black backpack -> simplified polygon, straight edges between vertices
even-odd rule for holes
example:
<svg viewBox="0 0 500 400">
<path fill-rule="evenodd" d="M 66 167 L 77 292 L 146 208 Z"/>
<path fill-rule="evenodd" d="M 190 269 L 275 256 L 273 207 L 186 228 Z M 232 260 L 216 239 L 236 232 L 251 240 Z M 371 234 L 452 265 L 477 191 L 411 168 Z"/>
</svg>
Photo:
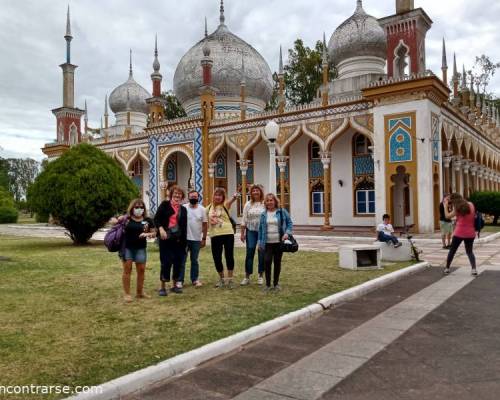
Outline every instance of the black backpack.
<svg viewBox="0 0 500 400">
<path fill-rule="evenodd" d="M 475 213 L 474 223 L 474 227 L 476 232 L 482 232 L 480 231 L 484 228 L 485 222 L 482 213 L 478 212 Z"/>
</svg>

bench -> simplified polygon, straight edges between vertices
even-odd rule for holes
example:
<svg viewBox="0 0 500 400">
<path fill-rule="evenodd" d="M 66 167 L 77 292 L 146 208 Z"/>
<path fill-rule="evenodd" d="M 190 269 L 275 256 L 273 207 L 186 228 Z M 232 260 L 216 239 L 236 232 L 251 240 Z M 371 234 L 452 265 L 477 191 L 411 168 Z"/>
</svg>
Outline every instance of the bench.
<svg viewBox="0 0 500 400">
<path fill-rule="evenodd" d="M 411 261 L 412 259 L 412 252 L 410 244 L 408 241 L 401 241 L 402 246 L 397 248 L 394 247 L 391 243 L 375 242 L 377 246 L 379 246 L 382 261 L 394 262 Z"/>
<path fill-rule="evenodd" d="M 339 265 L 341 268 L 355 270 L 364 270 L 381 269 L 381 264 L 380 247 L 378 244 L 374 245 L 361 244 L 359 245 L 347 245 L 339 247 Z"/>
</svg>

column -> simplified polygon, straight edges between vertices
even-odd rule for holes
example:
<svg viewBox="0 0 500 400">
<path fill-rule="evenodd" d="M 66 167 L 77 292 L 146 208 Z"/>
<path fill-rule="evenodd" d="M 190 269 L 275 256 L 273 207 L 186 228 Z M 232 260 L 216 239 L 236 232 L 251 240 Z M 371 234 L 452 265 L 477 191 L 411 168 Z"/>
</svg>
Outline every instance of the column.
<svg viewBox="0 0 500 400">
<path fill-rule="evenodd" d="M 207 205 L 211 203 L 212 201 L 213 194 L 214 188 L 214 183 L 215 169 L 217 165 L 216 163 L 208 163 L 208 177 L 209 175 L 208 184 L 209 182 L 208 187 L 206 192 L 208 197 L 207 198 Z"/>
<path fill-rule="evenodd" d="M 245 205 L 247 197 L 247 175 L 249 160 L 245 159 L 242 159 L 238 161 L 240 165 L 241 177 L 241 197 L 242 207 Z"/>
<path fill-rule="evenodd" d="M 331 205 L 330 196 L 331 189 L 330 180 L 330 170 L 331 156 L 330 152 L 326 151 L 322 151 L 320 154 L 324 172 L 324 224 L 321 230 L 330 230 L 334 228 L 330 224 L 330 203 Z"/>
<path fill-rule="evenodd" d="M 444 187 L 443 191 L 445 194 L 451 192 L 450 171 L 450 167 L 452 158 L 451 155 L 451 151 L 444 151 L 442 159 L 443 159 L 444 179 Z"/>
<path fill-rule="evenodd" d="M 483 179 L 483 168 L 481 165 L 478 169 L 477 175 L 478 183 L 477 189 L 478 191 L 482 191 L 484 190 Z"/>
<path fill-rule="evenodd" d="M 268 186 L 269 184 L 268 191 L 270 193 L 275 193 L 276 191 L 276 149 L 274 141 L 269 140 L 271 141 L 268 141 L 269 157 L 269 181 Z"/>
<path fill-rule="evenodd" d="M 287 156 L 277 156 L 277 161 L 280 173 L 280 192 L 279 194 L 280 198 L 281 206 L 284 207 L 286 203 L 285 200 L 285 184 L 287 161 L 289 157 Z"/>
<path fill-rule="evenodd" d="M 473 193 L 477 191 L 478 191 L 477 187 L 477 174 L 478 168 L 477 163 L 473 162 L 472 162 L 469 168 L 470 172 L 471 179 L 469 191 L 471 192 L 469 193 Z"/>
<path fill-rule="evenodd" d="M 462 165 L 461 156 L 455 156 L 453 164 L 454 169 L 455 181 L 455 187 L 454 192 L 463 194 L 461 183 L 461 169 Z"/>
<path fill-rule="evenodd" d="M 464 160 L 462 163 L 463 171 L 463 193 L 464 197 L 468 198 L 470 196 L 470 192 L 469 177 L 470 164 L 468 160 Z"/>
</svg>

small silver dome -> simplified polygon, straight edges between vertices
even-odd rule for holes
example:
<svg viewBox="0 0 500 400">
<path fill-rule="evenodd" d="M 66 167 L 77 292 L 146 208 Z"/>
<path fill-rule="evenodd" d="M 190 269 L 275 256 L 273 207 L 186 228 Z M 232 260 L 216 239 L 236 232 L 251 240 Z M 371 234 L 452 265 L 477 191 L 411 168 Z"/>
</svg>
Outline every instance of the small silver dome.
<svg viewBox="0 0 500 400">
<path fill-rule="evenodd" d="M 217 30 L 201 40 L 196 44 L 182 57 L 175 71 L 173 88 L 177 97 L 182 104 L 199 96 L 199 90 L 202 85 L 202 68 L 200 64 L 205 51 L 210 50 L 210 56 L 213 60 L 212 75 L 212 85 L 218 89 L 216 98 L 227 97 L 239 97 L 242 78 L 242 55 L 244 59 L 244 77 L 246 84 L 246 96 L 261 100 L 266 103 L 270 100 L 273 88 L 272 74 L 268 64 L 260 54 L 250 45 L 229 31 L 222 21 Z"/>
<path fill-rule="evenodd" d="M 130 73 L 128 80 L 114 89 L 109 96 L 109 105 L 111 109 L 115 114 L 121 112 L 129 111 L 127 108 L 127 91 L 128 91 L 130 111 L 148 114 L 149 108 L 145 100 L 151 97 L 151 94 L 134 80 L 132 73 Z"/>
<path fill-rule="evenodd" d="M 357 7 L 353 15 L 341 24 L 335 31 L 331 37 L 328 47 L 330 61 L 336 65 L 349 58 L 361 56 L 371 56 L 381 58 L 385 60 L 387 57 L 387 44 L 385 32 L 377 20 L 377 19 L 367 14 L 363 9 L 361 0 L 357 0 Z"/>
</svg>

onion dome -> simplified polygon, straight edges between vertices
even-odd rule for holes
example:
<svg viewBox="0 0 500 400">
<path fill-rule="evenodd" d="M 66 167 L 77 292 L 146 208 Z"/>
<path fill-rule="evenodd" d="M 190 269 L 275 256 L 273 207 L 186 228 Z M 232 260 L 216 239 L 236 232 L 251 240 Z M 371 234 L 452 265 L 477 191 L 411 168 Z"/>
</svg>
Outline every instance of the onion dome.
<svg viewBox="0 0 500 400">
<path fill-rule="evenodd" d="M 134 80 L 133 76 L 131 55 L 130 57 L 130 62 L 129 77 L 127 81 L 114 89 L 109 96 L 109 105 L 114 114 L 128 111 L 148 114 L 149 110 L 149 107 L 145 100 L 150 98 L 151 94 Z"/>
<path fill-rule="evenodd" d="M 340 25 L 333 34 L 329 42 L 328 48 L 330 60 L 337 65 L 350 58 L 364 56 L 381 58 L 385 60 L 387 57 L 387 44 L 385 32 L 376 18 L 367 14 L 362 7 L 362 0 L 357 0 L 357 6 L 354 14 Z"/>
<path fill-rule="evenodd" d="M 242 39 L 230 32 L 225 23 L 223 3 L 221 2 L 220 24 L 215 32 L 205 37 L 193 46 L 181 59 L 175 71 L 173 85 L 175 94 L 188 113 L 194 104 L 198 103 L 200 86 L 202 86 L 202 70 L 200 63 L 204 55 L 208 53 L 213 61 L 212 72 L 212 86 L 217 89 L 216 103 L 220 103 L 228 99 L 240 98 L 240 85 L 243 78 L 246 83 L 246 94 L 249 101 L 253 101 L 255 105 L 262 109 L 272 96 L 273 86 L 272 74 L 269 66 L 260 53 Z M 245 60 L 244 77 L 242 77 L 242 56 Z"/>
</svg>

